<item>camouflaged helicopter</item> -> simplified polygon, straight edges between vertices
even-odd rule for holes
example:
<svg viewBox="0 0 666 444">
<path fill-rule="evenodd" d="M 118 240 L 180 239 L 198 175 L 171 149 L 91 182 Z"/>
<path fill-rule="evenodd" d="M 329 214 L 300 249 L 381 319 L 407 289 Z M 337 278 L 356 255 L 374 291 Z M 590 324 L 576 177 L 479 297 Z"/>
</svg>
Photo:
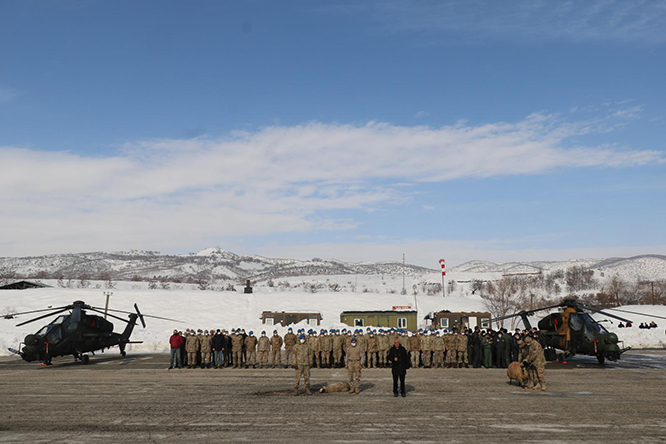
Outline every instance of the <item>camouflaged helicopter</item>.
<svg viewBox="0 0 666 444">
<path fill-rule="evenodd" d="M 12 319 L 21 315 L 43 312 L 48 313 L 18 324 L 20 326 L 55 315 L 61 314 L 50 323 L 33 334 L 28 334 L 18 349 L 9 348 L 10 352 L 18 355 L 27 362 L 42 361 L 42 365 L 51 365 L 53 357 L 72 355 L 75 360 L 85 364 L 89 363 L 89 356 L 85 353 L 92 353 L 115 346 L 119 347 L 121 356 L 126 356 L 126 344 L 141 343 L 141 341 L 131 341 L 130 338 L 138 318 L 145 329 L 145 317 L 179 322 L 171 319 L 148 315 L 140 314 L 137 304 L 134 304 L 135 312 L 129 312 L 111 309 L 105 309 L 88 305 L 81 301 L 76 301 L 66 306 L 4 315 L 4 319 Z M 113 333 L 114 325 L 104 317 L 108 316 L 128 324 L 122 333 Z M 129 314 L 128 319 L 124 319 L 108 312 Z M 88 312 L 98 313 L 105 316 L 94 315 Z"/>
<path fill-rule="evenodd" d="M 591 308 L 581 304 L 574 298 L 565 298 L 561 303 L 532 310 L 526 310 L 510 315 L 493 318 L 491 322 L 517 317 L 521 318 L 526 329 L 532 328 L 528 318 L 537 312 L 559 308 L 559 312 L 549 314 L 537 322 L 546 360 L 551 361 L 559 360 L 563 361 L 571 356 L 578 355 L 595 356 L 600 364 L 604 364 L 606 360 L 613 361 L 619 360 L 622 354 L 630 349 L 630 347 L 622 348 L 618 345 L 620 341 L 615 333 L 611 333 L 591 316 L 588 312 L 596 313 L 625 322 L 631 323 L 631 321 L 604 311 Z"/>
</svg>

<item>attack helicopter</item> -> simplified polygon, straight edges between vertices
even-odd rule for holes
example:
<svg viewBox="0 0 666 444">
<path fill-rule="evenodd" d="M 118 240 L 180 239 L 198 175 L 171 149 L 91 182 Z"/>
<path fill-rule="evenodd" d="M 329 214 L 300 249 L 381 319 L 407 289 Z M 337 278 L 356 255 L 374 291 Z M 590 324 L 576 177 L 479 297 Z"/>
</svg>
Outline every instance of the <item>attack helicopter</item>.
<svg viewBox="0 0 666 444">
<path fill-rule="evenodd" d="M 589 312 L 596 313 L 625 322 L 631 323 L 631 321 L 609 313 L 582 305 L 574 298 L 565 298 L 558 304 L 531 310 L 526 310 L 510 315 L 493 318 L 491 322 L 517 317 L 521 318 L 526 329 L 532 328 L 528 318 L 537 312 L 559 308 L 559 312 L 549 314 L 537 322 L 546 360 L 551 361 L 558 359 L 562 361 L 571 356 L 578 355 L 595 356 L 600 364 L 604 364 L 605 360 L 615 361 L 619 360 L 622 354 L 630 349 L 630 347 L 620 348 L 617 335 L 610 332 L 590 316 Z"/>
<path fill-rule="evenodd" d="M 55 315 L 59 314 L 53 321 L 33 334 L 28 334 L 18 349 L 9 348 L 10 352 L 18 355 L 27 362 L 42 361 L 42 365 L 50 365 L 53 357 L 72 355 L 75 360 L 85 364 L 89 363 L 89 356 L 85 353 L 92 353 L 115 346 L 119 347 L 121 356 L 125 356 L 127 344 L 141 343 L 141 341 L 131 341 L 130 337 L 138 319 L 144 328 L 146 327 L 144 317 L 173 321 L 178 321 L 166 318 L 141 314 L 136 303 L 134 304 L 135 312 L 129 312 L 112 309 L 104 309 L 88 305 L 82 301 L 76 301 L 66 306 L 4 315 L 4 319 L 12 319 L 20 315 L 44 312 L 48 313 L 18 324 L 17 327 Z M 113 333 L 114 325 L 104 317 L 108 316 L 128 324 L 122 333 Z M 112 312 L 128 314 L 128 320 L 107 312 Z M 96 315 L 87 312 L 95 312 L 105 316 Z"/>
</svg>

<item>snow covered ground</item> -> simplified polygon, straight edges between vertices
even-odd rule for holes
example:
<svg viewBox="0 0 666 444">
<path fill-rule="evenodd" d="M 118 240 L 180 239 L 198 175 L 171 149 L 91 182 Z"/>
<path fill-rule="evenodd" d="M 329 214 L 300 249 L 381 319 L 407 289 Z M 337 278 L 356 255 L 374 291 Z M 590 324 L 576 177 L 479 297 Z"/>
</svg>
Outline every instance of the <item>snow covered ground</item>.
<svg viewBox="0 0 666 444">
<path fill-rule="evenodd" d="M 144 341 L 144 344 L 133 345 L 133 351 L 156 352 L 167 351 L 167 340 L 173 329 L 184 330 L 188 328 L 202 329 L 243 327 L 256 333 L 265 330 L 270 334 L 274 328 L 282 334 L 286 333 L 286 328 L 263 325 L 260 318 L 263 311 L 320 311 L 323 317 L 321 328 L 346 327 L 339 322 L 341 312 L 349 310 L 391 310 L 393 306 L 411 306 L 418 309 L 418 316 L 421 323 L 425 314 L 445 309 L 453 311 L 486 311 L 480 298 L 462 291 L 447 297 L 422 295 L 418 296 L 368 292 L 326 292 L 280 291 L 266 287 L 256 288 L 257 292 L 247 295 L 240 292 L 205 291 L 193 289 L 171 290 L 152 290 L 131 288 L 131 283 L 120 283 L 119 288 L 112 290 L 110 308 L 128 311 L 133 311 L 133 304 L 137 303 L 142 313 L 182 320 L 178 323 L 147 318 L 147 329 L 137 328 L 131 339 Z M 0 313 L 29 311 L 71 304 L 74 300 L 82 300 L 90 305 L 103 307 L 105 303 L 104 289 L 79 289 L 48 288 L 28 290 L 0 290 Z M 617 329 L 618 321 L 603 323 L 609 330 L 615 332 L 626 346 L 638 348 L 666 348 L 665 320 L 624 313 L 614 312 L 635 322 L 632 329 Z M 8 355 L 7 346 L 16 348 L 25 335 L 36 331 L 52 319 L 48 318 L 20 327 L 14 325 L 29 319 L 31 315 L 24 315 L 12 320 L 0 319 L 0 355 Z M 666 306 L 629 306 L 621 309 L 666 317 Z M 642 330 L 637 328 L 640 322 L 648 322 L 654 320 L 660 327 L 656 329 Z M 116 332 L 122 330 L 121 322 L 113 320 Z M 603 316 L 595 315 L 595 319 L 602 320 Z"/>
</svg>

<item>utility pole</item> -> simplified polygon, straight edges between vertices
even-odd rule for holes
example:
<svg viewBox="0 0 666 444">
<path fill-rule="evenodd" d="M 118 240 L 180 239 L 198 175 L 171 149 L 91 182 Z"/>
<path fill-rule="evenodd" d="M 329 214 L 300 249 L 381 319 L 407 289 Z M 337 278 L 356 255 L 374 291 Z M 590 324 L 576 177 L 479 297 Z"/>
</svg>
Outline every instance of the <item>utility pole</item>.
<svg viewBox="0 0 666 444">
<path fill-rule="evenodd" d="M 405 278 L 405 254 L 403 253 L 402 263 L 403 265 L 402 273 L 403 275 L 403 283 L 402 294 L 405 295 L 406 295 Z"/>
<path fill-rule="evenodd" d="M 654 286 L 654 281 L 651 281 L 651 291 L 652 301 L 652 305 L 655 305 L 655 301 Z"/>
<path fill-rule="evenodd" d="M 113 292 L 106 292 L 102 293 L 106 296 L 106 300 L 104 314 L 104 319 L 107 319 L 107 315 L 109 304 L 109 300 L 111 295 L 112 297 Z"/>
</svg>

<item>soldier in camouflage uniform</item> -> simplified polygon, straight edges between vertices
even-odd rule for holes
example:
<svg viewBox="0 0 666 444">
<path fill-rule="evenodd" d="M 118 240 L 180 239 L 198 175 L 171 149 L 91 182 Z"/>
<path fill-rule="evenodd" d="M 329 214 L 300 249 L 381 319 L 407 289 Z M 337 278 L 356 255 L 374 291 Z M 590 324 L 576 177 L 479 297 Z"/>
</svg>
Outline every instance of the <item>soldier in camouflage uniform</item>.
<svg viewBox="0 0 666 444">
<path fill-rule="evenodd" d="M 322 367 L 326 368 L 330 368 L 330 360 L 331 354 L 333 347 L 333 339 L 326 330 L 323 330 L 323 334 L 319 338 L 318 345 L 319 343 L 320 362 Z"/>
<path fill-rule="evenodd" d="M 468 367 L 468 358 L 467 354 L 468 346 L 468 337 L 464 334 L 459 334 L 457 338 L 456 345 L 456 350 L 457 358 L 456 362 L 459 368 L 462 368 L 462 366 Z"/>
<path fill-rule="evenodd" d="M 244 343 L 246 351 L 246 363 L 245 368 L 249 368 L 250 364 L 254 368 L 256 368 L 257 360 L 257 356 L 256 349 L 258 341 L 256 337 L 254 336 L 253 331 L 250 331 L 248 336 L 245 339 Z"/>
<path fill-rule="evenodd" d="M 411 355 L 411 366 L 418 369 L 420 361 L 419 360 L 420 356 L 421 340 L 414 330 L 409 338 L 409 345 L 408 349 Z"/>
<path fill-rule="evenodd" d="M 239 330 L 236 330 L 232 336 L 232 340 L 233 368 L 241 368 L 242 364 L 242 356 L 243 342 L 243 338 Z"/>
<path fill-rule="evenodd" d="M 434 338 L 431 338 L 431 347 L 433 354 L 433 368 L 439 368 L 444 366 L 444 356 L 446 345 L 446 341 L 444 337 L 441 337 L 439 332 L 437 332 Z"/>
<path fill-rule="evenodd" d="M 351 345 L 347 351 L 345 358 L 345 366 L 348 370 L 348 375 L 350 388 L 349 392 L 359 394 L 360 390 L 360 381 L 362 365 L 361 358 L 362 360 L 362 354 L 357 342 L 357 338 L 351 338 Z"/>
<path fill-rule="evenodd" d="M 212 346 L 212 337 L 206 329 L 203 335 L 199 338 L 200 343 L 201 359 L 201 368 L 209 368 L 211 360 Z"/>
<path fill-rule="evenodd" d="M 426 329 L 421 338 L 421 348 L 423 364 L 424 368 L 431 368 L 431 358 L 432 354 L 430 350 L 431 350 L 431 343 L 432 337 Z"/>
<path fill-rule="evenodd" d="M 298 342 L 297 337 L 293 332 L 292 328 L 289 328 L 287 332 L 284 337 L 285 355 L 285 364 L 288 368 L 289 366 L 294 367 L 293 363 L 292 350 L 293 346 Z"/>
<path fill-rule="evenodd" d="M 335 330 L 333 338 L 333 354 L 334 366 L 337 368 L 341 367 L 343 351 L 344 337 L 339 334 L 341 333 L 337 330 Z"/>
<path fill-rule="evenodd" d="M 383 368 L 387 366 L 387 356 L 390 345 L 388 338 L 384 330 L 380 330 L 380 334 L 377 338 L 378 347 L 378 351 L 379 359 L 378 357 L 379 366 Z"/>
<path fill-rule="evenodd" d="M 282 338 L 278 334 L 277 330 L 274 330 L 273 335 L 270 339 L 271 349 L 271 363 L 273 368 L 279 367 L 281 364 L 281 349 L 283 342 Z"/>
<path fill-rule="evenodd" d="M 258 340 L 258 355 L 260 368 L 264 368 L 268 367 L 268 357 L 270 350 L 270 339 L 266 336 L 266 332 L 262 330 L 261 336 Z"/>
<path fill-rule="evenodd" d="M 294 346 L 292 350 L 294 357 L 294 363 L 296 371 L 295 376 L 294 395 L 298 395 L 298 389 L 301 377 L 303 377 L 306 394 L 310 395 L 311 393 L 309 388 L 310 384 L 310 365 L 311 353 L 304 334 L 299 336 L 299 342 Z"/>
<path fill-rule="evenodd" d="M 377 368 L 377 361 L 378 345 L 377 338 L 372 330 L 367 339 L 367 357 L 366 366 L 369 368 Z"/>
<path fill-rule="evenodd" d="M 448 332 L 445 337 L 446 357 L 445 363 L 446 368 L 454 368 L 457 358 L 457 333 Z"/>
<path fill-rule="evenodd" d="M 528 367 L 528 370 L 531 374 L 532 380 L 538 384 L 531 387 L 533 389 L 540 389 L 544 392 L 546 390 L 545 375 L 545 370 L 546 362 L 543 349 L 539 342 L 528 336 L 524 339 L 528 347 L 528 352 L 525 361 Z"/>
<path fill-rule="evenodd" d="M 191 330 L 188 334 L 186 341 L 186 348 L 188 360 L 188 369 L 194 368 L 196 361 L 196 356 L 199 349 L 199 342 L 197 336 Z"/>
<path fill-rule="evenodd" d="M 314 330 L 310 330 L 306 339 L 307 344 L 310 351 L 310 367 L 312 368 L 318 365 L 318 336 Z"/>
</svg>

